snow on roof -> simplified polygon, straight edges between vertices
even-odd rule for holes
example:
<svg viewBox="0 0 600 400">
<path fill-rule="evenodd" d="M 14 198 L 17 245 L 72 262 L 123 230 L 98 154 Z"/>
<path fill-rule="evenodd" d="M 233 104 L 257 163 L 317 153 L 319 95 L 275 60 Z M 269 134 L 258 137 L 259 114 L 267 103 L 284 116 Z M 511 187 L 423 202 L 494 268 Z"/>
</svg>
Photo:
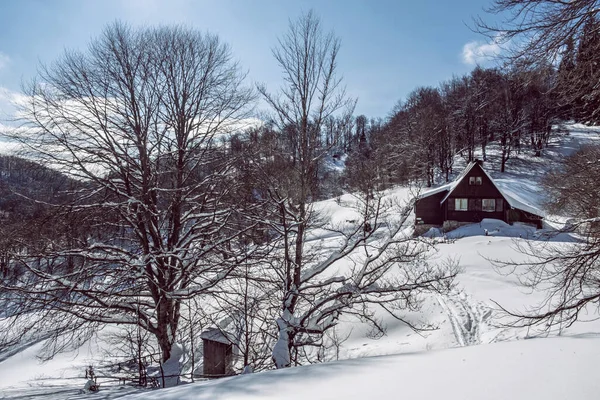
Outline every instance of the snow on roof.
<svg viewBox="0 0 600 400">
<path fill-rule="evenodd" d="M 480 166 L 483 172 L 505 199 L 508 203 L 510 207 L 521 210 L 540 217 L 545 217 L 545 213 L 534 206 L 527 203 L 521 199 L 520 199 L 518 195 L 511 191 L 501 187 L 496 184 L 491 176 L 486 172 L 484 168 Z M 420 195 L 419 198 L 428 197 L 437 193 L 447 190 L 448 192 L 444 198 L 440 202 L 440 204 L 444 203 L 450 196 L 459 184 L 475 165 L 479 165 L 477 161 L 471 161 L 465 168 L 457 178 L 452 182 L 426 192 Z"/>
<path fill-rule="evenodd" d="M 220 329 L 216 328 L 210 328 L 201 333 L 201 339 L 217 342 L 228 345 L 233 343 L 232 342 L 232 341 L 227 338 L 227 337 Z"/>
<path fill-rule="evenodd" d="M 483 172 L 488 178 L 509 204 L 513 208 L 521 210 L 532 214 L 541 217 L 545 217 L 545 213 L 537 208 L 533 206 L 526 203 L 522 200 L 516 194 L 511 192 L 510 194 L 495 183 L 491 176 L 487 173 L 483 167 L 480 168 Z M 448 194 L 446 197 L 450 196 Z"/>
<path fill-rule="evenodd" d="M 516 194 L 511 191 L 507 190 L 507 188 L 501 188 L 497 185 L 495 185 L 500 192 L 512 208 L 520 209 L 521 210 L 532 214 L 541 217 L 545 217 L 545 213 L 534 206 L 527 203 L 523 200 Z"/>
<path fill-rule="evenodd" d="M 425 192 L 419 196 L 419 199 L 427 197 L 441 192 L 447 189 L 448 193 L 440 203 L 441 204 L 448 198 L 450 194 L 456 187 L 460 182 L 473 167 L 477 163 L 474 161 L 468 164 L 463 171 L 459 174 L 455 180 L 451 182 L 434 189 Z"/>
<path fill-rule="evenodd" d="M 451 190 L 449 188 L 451 187 L 452 183 L 448 183 L 441 186 L 426 191 L 422 193 L 418 196 L 418 199 L 424 198 L 447 190 Z"/>
</svg>

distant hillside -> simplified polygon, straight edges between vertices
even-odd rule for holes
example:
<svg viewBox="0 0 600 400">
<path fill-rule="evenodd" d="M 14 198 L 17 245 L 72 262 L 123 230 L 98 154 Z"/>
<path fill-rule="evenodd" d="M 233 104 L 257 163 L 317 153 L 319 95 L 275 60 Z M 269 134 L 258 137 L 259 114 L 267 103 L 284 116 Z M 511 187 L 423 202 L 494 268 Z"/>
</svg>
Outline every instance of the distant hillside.
<svg viewBox="0 0 600 400">
<path fill-rule="evenodd" d="M 76 182 L 57 171 L 20 157 L 0 155 L 0 210 L 5 216 L 12 215 L 18 215 L 22 218 L 32 217 L 46 209 L 43 203 L 52 199 L 55 201 L 60 200 L 57 196 L 63 196 L 62 191 L 75 186 Z"/>
</svg>

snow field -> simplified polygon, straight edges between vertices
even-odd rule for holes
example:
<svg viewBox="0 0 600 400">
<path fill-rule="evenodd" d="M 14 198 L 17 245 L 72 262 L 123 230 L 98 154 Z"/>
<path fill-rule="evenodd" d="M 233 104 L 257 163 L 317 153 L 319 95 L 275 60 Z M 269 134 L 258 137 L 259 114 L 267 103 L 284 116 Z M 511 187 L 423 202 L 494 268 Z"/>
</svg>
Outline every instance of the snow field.
<svg viewBox="0 0 600 400">
<path fill-rule="evenodd" d="M 408 353 L 398 355 L 355 359 L 233 377 L 201 384 L 192 384 L 159 391 L 142 393 L 124 397 L 128 400 L 225 400 L 274 399 L 300 400 L 310 399 L 333 400 L 399 399 L 490 400 L 534 400 L 596 399 L 600 389 L 600 383 L 593 374 L 600 352 L 600 337 L 585 338 L 557 338 L 529 340 L 427 352 Z"/>
<path fill-rule="evenodd" d="M 437 244 L 432 262 L 454 260 L 462 266 L 454 290 L 449 296 L 424 296 L 421 311 L 404 313 L 405 321 L 425 324 L 433 329 L 418 335 L 403 322 L 376 308 L 375 313 L 387 329 L 386 336 L 375 337 L 366 325 L 349 316 L 343 316 L 334 333 L 340 340 L 339 348 L 327 354 L 328 363 L 241 376 L 152 392 L 148 391 L 126 398 L 145 399 L 369 399 L 417 398 L 422 399 L 597 399 L 600 385 L 593 372 L 600 352 L 600 321 L 594 321 L 595 309 L 582 316 L 584 320 L 561 332 L 562 338 L 523 340 L 541 335 L 538 331 L 503 327 L 496 302 L 509 310 L 521 310 L 542 300 L 543 294 L 524 291 L 514 274 L 504 273 L 493 265 L 494 260 L 525 261 L 514 245 L 538 239 L 543 232 L 525 225 L 507 225 L 501 221 L 485 220 L 480 224 L 468 225 L 444 235 L 435 230 L 428 232 L 429 240 Z M 77 351 L 60 355 L 41 365 L 36 357 L 41 347 L 39 342 L 0 362 L 0 398 L 78 399 L 86 397 L 77 393 L 85 382 L 83 374 L 86 365 L 98 363 L 103 356 L 102 347 L 107 345 L 100 334 L 100 339 L 85 344 Z M 573 125 L 570 134 L 561 137 L 547 150 L 548 158 L 517 157 L 510 161 L 508 173 L 487 170 L 502 189 L 517 196 L 521 202 L 537 206 L 542 204 L 544 195 L 538 185 L 539 178 L 559 157 L 575 150 L 583 143 L 599 140 L 588 127 Z M 315 209 L 322 212 L 333 226 L 343 228 L 360 217 L 350 206 L 357 201 L 353 195 L 344 195 L 339 198 L 316 203 Z M 340 235 L 325 228 L 311 234 L 307 244 L 326 252 L 334 249 Z M 120 398 L 134 389 L 105 386 L 94 398 Z M 411 191 L 406 188 L 397 188 L 385 192 L 386 198 L 399 202 L 409 197 Z M 329 274 L 338 274 L 351 267 L 350 262 L 338 262 Z M 565 221 L 566 216 L 548 216 L 549 221 Z M 567 242 L 573 240 L 567 234 L 553 240 Z M 487 153 L 491 160 L 496 156 L 492 147 Z"/>
</svg>

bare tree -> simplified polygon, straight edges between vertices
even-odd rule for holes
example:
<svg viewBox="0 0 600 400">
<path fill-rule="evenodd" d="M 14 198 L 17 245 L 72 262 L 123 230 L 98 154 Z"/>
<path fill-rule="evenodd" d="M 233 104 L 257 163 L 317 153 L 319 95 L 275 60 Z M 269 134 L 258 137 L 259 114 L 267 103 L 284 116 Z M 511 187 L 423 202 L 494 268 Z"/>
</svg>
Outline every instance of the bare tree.
<svg viewBox="0 0 600 400">
<path fill-rule="evenodd" d="M 529 128 L 532 146 L 538 155 L 544 141 L 548 140 L 553 116 L 575 117 L 584 122 L 595 122 L 598 112 L 597 70 L 599 41 L 598 15 L 600 3 L 596 0 L 561 1 L 544 0 L 496 0 L 488 11 L 509 16 L 498 25 L 491 25 L 479 18 L 476 22 L 479 31 L 505 42 L 512 41 L 509 59 L 515 66 L 538 66 L 537 72 L 525 72 L 525 85 L 520 85 L 524 96 L 522 127 Z M 546 299 L 541 303 L 525 311 L 507 311 L 514 319 L 511 324 L 522 326 L 540 326 L 545 329 L 573 324 L 586 307 L 596 307 L 600 298 L 598 257 L 600 253 L 598 230 L 597 190 L 598 185 L 597 152 L 587 149 L 566 160 L 562 170 L 551 173 L 544 183 L 550 194 L 550 209 L 565 212 L 576 218 L 564 230 L 575 231 L 576 243 L 534 242 L 518 247 L 530 259 L 526 263 L 500 262 L 511 271 L 523 268 L 522 283 L 530 288 L 544 291 Z M 537 90 L 546 91 L 556 85 L 558 107 L 548 106 L 548 96 L 542 95 L 535 99 Z M 560 63 L 557 77 L 552 82 L 552 64 Z"/>
<path fill-rule="evenodd" d="M 600 193 L 598 189 L 600 182 L 600 166 L 598 162 L 600 158 L 600 145 L 587 145 L 565 159 L 560 166 L 546 175 L 542 183 L 549 196 L 547 206 L 554 213 L 565 213 L 570 216 L 582 220 L 592 219 L 600 217 L 600 210 L 597 206 L 600 202 Z"/>
<path fill-rule="evenodd" d="M 521 285 L 535 291 L 541 291 L 544 295 L 544 300 L 523 310 L 508 310 L 499 305 L 509 318 L 505 320 L 506 325 L 520 327 L 535 327 L 547 332 L 557 327 L 561 329 L 568 328 L 580 318 L 581 314 L 597 313 L 600 296 L 600 265 L 598 261 L 600 256 L 600 238 L 598 227 L 600 217 L 578 221 L 569 225 L 569 230 L 578 230 L 581 234 L 575 243 L 544 241 L 521 243 L 517 244 L 517 250 L 529 257 L 526 262 L 517 262 L 495 261 L 502 273 L 518 275 Z"/>
<path fill-rule="evenodd" d="M 252 92 L 243 86 L 244 75 L 232 58 L 229 48 L 215 36 L 179 27 L 133 30 L 118 22 L 106 28 L 85 52 L 66 52 L 55 64 L 41 69 L 39 80 L 27 88 L 27 102 L 21 109 L 24 125 L 8 135 L 29 150 L 29 155 L 84 183 L 72 196 L 65 213 L 85 215 L 92 209 L 104 216 L 98 235 L 85 235 L 72 242 L 53 240 L 37 251 L 14 255 L 15 263 L 26 271 L 16 283 L 2 287 L 19 306 L 12 319 L 26 315 L 37 323 L 44 322 L 45 309 L 51 309 L 56 316 L 65 315 L 94 324 L 121 324 L 138 325 L 156 338 L 164 362 L 168 359 L 178 332 L 182 302 L 205 293 L 226 277 L 240 261 L 227 242 L 239 233 L 228 225 L 235 210 L 223 201 L 232 186 L 230 174 L 231 166 L 217 142 L 219 136 L 238 128 L 253 100 Z M 68 258 L 77 261 L 67 268 Z M 56 207 L 51 197 L 47 202 Z"/>
<path fill-rule="evenodd" d="M 497 136 L 500 142 L 501 154 L 501 160 L 500 171 L 505 172 L 507 162 L 511 157 L 516 148 L 520 146 L 520 138 L 525 125 L 525 121 L 523 86 L 519 75 L 515 72 L 502 76 L 499 87 L 500 94 L 496 103 L 497 117 L 493 122 L 493 126 L 497 131 Z"/>
<path fill-rule="evenodd" d="M 544 301 L 525 310 L 505 310 L 511 318 L 507 323 L 514 326 L 537 327 L 547 331 L 555 327 L 565 328 L 570 326 L 585 312 L 597 312 L 600 298 L 600 214 L 598 207 L 599 196 L 597 188 L 600 184 L 600 170 L 598 162 L 600 151 L 599 146 L 590 146 L 582 149 L 566 159 L 561 168 L 550 173 L 545 179 L 543 185 L 550 195 L 548 207 L 554 212 L 567 214 L 574 217 L 560 233 L 568 232 L 574 239 L 571 243 L 557 240 L 517 242 L 517 249 L 528 257 L 527 262 L 497 262 L 505 273 L 517 273 L 523 285 L 533 290 L 544 292 Z"/>
<path fill-rule="evenodd" d="M 226 281 L 219 285 L 219 291 L 211 308 L 205 309 L 210 326 L 219 328 L 225 336 L 229 338 L 235 349 L 236 363 L 232 366 L 240 372 L 248 368 L 252 371 L 258 371 L 272 368 L 271 355 L 271 350 L 276 339 L 277 331 L 272 323 L 278 313 L 278 292 L 273 286 L 268 278 L 270 272 L 264 261 L 266 258 L 262 257 L 252 262 L 248 262 L 238 270 L 237 276 Z"/>
<path fill-rule="evenodd" d="M 577 37 L 588 18 L 596 16 L 600 10 L 598 0 L 561 1 L 549 0 L 495 0 L 486 12 L 499 15 L 503 18 L 499 24 L 490 24 L 480 17 L 475 20 L 476 28 L 479 32 L 499 42 L 507 43 L 512 42 L 510 58 L 514 60 L 527 61 L 532 63 L 539 62 L 544 63 L 558 59 L 564 46 L 570 38 Z"/>
<path fill-rule="evenodd" d="M 370 322 L 379 324 L 368 304 L 377 304 L 396 315 L 399 310 L 418 306 L 418 295 L 427 290 L 443 290 L 449 286 L 455 272 L 421 263 L 424 249 L 403 232 L 410 207 L 399 213 L 398 222 L 387 227 L 387 234 L 383 234 L 382 217 L 388 210 L 380 195 L 367 202 L 357 202 L 359 218 L 348 225 L 326 222 L 313 205 L 316 172 L 319 160 L 326 154 L 320 139 L 323 122 L 336 112 L 350 114 L 355 102 L 347 97 L 336 72 L 340 41 L 331 34 L 324 34 L 319 20 L 312 11 L 289 23 L 289 32 L 282 37 L 273 53 L 283 72 L 285 83 L 278 95 L 270 94 L 263 85 L 258 88 L 274 112 L 274 118 L 281 132 L 290 134 L 293 139 L 291 152 L 278 157 L 280 167 L 275 169 L 287 173 L 264 177 L 270 215 L 267 221 L 270 231 L 274 232 L 278 250 L 270 261 L 272 281 L 280 294 L 280 311 L 277 319 L 278 339 L 273 350 L 273 359 L 278 369 L 299 363 L 310 347 L 321 347 L 324 332 L 334 327 L 341 313 L 353 313 Z M 333 237 L 326 251 L 308 240 L 317 233 L 320 229 Z M 339 266 L 347 262 L 351 265 L 345 269 Z M 401 270 L 396 276 L 391 271 L 396 269 Z"/>
<path fill-rule="evenodd" d="M 581 122 L 594 123 L 600 121 L 600 91 L 596 83 L 599 78 L 598 70 L 600 42 L 600 24 L 598 18 L 600 3 L 596 0 L 561 1 L 545 0 L 495 0 L 487 11 L 505 17 L 499 24 L 489 24 L 479 17 L 475 22 L 478 31 L 489 37 L 493 37 L 495 42 L 508 44 L 506 51 L 500 56 L 513 65 L 523 68 L 534 68 L 541 72 L 552 70 L 550 66 L 559 64 L 559 79 L 552 83 L 553 97 L 550 117 L 556 115 L 566 118 L 575 118 Z M 574 51 L 576 42 L 578 46 L 576 57 Z M 535 73 L 529 77 L 536 79 Z"/>
</svg>

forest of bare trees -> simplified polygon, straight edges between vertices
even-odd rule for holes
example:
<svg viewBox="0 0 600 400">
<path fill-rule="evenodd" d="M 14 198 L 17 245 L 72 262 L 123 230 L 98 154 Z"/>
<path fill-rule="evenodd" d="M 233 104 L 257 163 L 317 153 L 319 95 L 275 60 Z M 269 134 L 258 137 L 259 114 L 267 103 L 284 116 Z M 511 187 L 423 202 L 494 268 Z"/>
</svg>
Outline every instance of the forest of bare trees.
<svg viewBox="0 0 600 400">
<path fill-rule="evenodd" d="M 457 271 L 451 264 L 428 264 L 424 257 L 429 247 L 404 232 L 412 205 L 389 204 L 373 191 L 353 202 L 361 218 L 339 225 L 328 224 L 312 205 L 322 194 L 323 159 L 350 147 L 354 100 L 347 97 L 336 69 L 339 39 L 323 30 L 317 16 L 311 12 L 292 22 L 273 53 L 288 84 L 274 94 L 262 85 L 257 90 L 271 107 L 272 122 L 252 129 L 247 123 L 256 93 L 244 85 L 244 77 L 227 47 L 217 37 L 178 27 L 134 29 L 120 23 L 111 24 L 86 52 L 67 52 L 58 61 L 41 69 L 39 79 L 27 87 L 28 100 L 21 108 L 22 125 L 6 135 L 23 146 L 23 155 L 49 167 L 41 170 L 57 182 L 51 195 L 19 188 L 19 175 L 7 160 L 3 173 L 17 182 L 8 189 L 23 197 L 36 211 L 24 215 L 25 203 L 15 208 L 6 202 L 3 209 L 13 222 L 3 226 L 5 236 L 19 227 L 19 221 L 38 230 L 37 235 L 15 235 L 4 244 L 1 288 L 6 330 L 2 332 L 2 346 L 12 346 L 23 340 L 49 338 L 46 356 L 77 346 L 106 325 L 120 325 L 136 351 L 141 374 L 142 355 L 154 357 L 161 365 L 169 362 L 174 346 L 194 346 L 203 325 L 235 332 L 243 364 L 254 368 L 287 367 L 321 359 L 328 335 L 343 314 L 356 316 L 382 333 L 385 329 L 368 305 L 377 305 L 401 320 L 403 311 L 418 309 L 420 296 L 427 291 L 446 292 Z M 335 249 L 307 242 L 318 230 L 331 232 Z M 382 219 L 393 211 L 401 217 L 383 230 Z M 341 274 L 338 265 L 349 258 L 353 266 Z M 405 273 L 390 275 L 390 270 L 400 268 Z"/>
<path fill-rule="evenodd" d="M 532 107 L 531 112 L 545 120 L 543 110 L 547 110 L 550 120 L 572 120 L 586 124 L 598 125 L 600 112 L 600 67 L 600 2 L 593 0 L 568 1 L 494 0 L 488 12 L 506 16 L 499 25 L 487 23 L 483 18 L 476 20 L 477 30 L 487 35 L 500 36 L 504 43 L 518 42 L 504 58 L 512 65 L 522 65 L 531 79 L 526 79 L 521 86 L 527 95 L 532 94 L 530 82 L 544 83 L 550 90 L 533 91 L 542 101 L 543 107 Z M 575 231 L 577 239 L 572 243 L 557 245 L 551 242 L 519 244 L 519 250 L 529 258 L 524 264 L 501 260 L 497 263 L 506 274 L 513 274 L 519 267 L 523 272 L 517 274 L 526 288 L 543 291 L 545 295 L 543 302 L 518 310 L 505 310 L 511 325 L 542 328 L 547 331 L 555 328 L 564 329 L 576 322 L 583 314 L 597 312 L 600 296 L 599 273 L 600 237 L 599 232 L 600 210 L 597 205 L 600 176 L 598 169 L 600 150 L 598 145 L 589 145 L 568 156 L 544 178 L 542 185 L 547 194 L 547 209 L 554 213 L 563 213 L 573 218 L 555 234 Z M 543 142 L 543 135 L 531 137 L 533 146 L 537 137 Z M 540 125 L 532 125 L 530 130 L 535 132 L 540 129 Z M 526 105 L 531 106 L 529 97 L 525 97 Z"/>
<path fill-rule="evenodd" d="M 453 179 L 455 159 L 486 159 L 492 146 L 498 171 L 510 170 L 510 159 L 522 151 L 542 158 L 557 124 L 569 120 L 590 124 L 600 122 L 600 24 L 594 2 L 572 2 L 566 23 L 562 1 L 540 14 L 506 29 L 507 39 L 523 34 L 532 40 L 507 63 L 493 67 L 480 67 L 432 87 L 417 87 L 396 105 L 386 119 L 353 114 L 356 100 L 348 96 L 338 70 L 340 39 L 324 29 L 320 20 L 312 10 L 291 22 L 272 51 L 285 83 L 279 88 L 247 86 L 244 73 L 226 44 L 216 36 L 181 27 L 134 29 L 118 22 L 108 26 L 86 51 L 68 51 L 54 63 L 41 67 L 38 79 L 26 87 L 26 101 L 19 105 L 20 126 L 3 134 L 22 146 L 24 158 L 0 158 L 1 177 L 0 312 L 8 322 L 0 335 L 0 349 L 48 337 L 48 356 L 80 344 L 107 325 L 123 326 L 141 367 L 142 354 L 164 365 L 177 345 L 195 349 L 203 327 L 217 327 L 232 336 L 240 360 L 235 368 L 282 368 L 323 360 L 325 350 L 340 344 L 334 329 L 343 315 L 370 325 L 374 336 L 386 333 L 378 313 L 386 313 L 417 331 L 429 328 L 404 319 L 407 312 L 418 310 L 424 295 L 449 293 L 458 270 L 454 262 L 428 260 L 432 244 L 412 236 L 409 219 L 414 203 L 397 204 L 385 197 L 382 190 L 398 184 L 430 187 Z M 597 253 L 597 194 L 590 190 L 575 201 L 561 194 L 563 176 L 559 171 L 545 181 L 554 207 L 574 210 L 592 239 L 588 247 Z M 352 193 L 348 206 L 357 218 L 330 222 L 316 201 Z M 597 156 L 597 149 L 586 149 L 562 166 L 565 172 Z M 496 0 L 496 9 L 526 9 L 536 2 Z M 269 107 L 257 123 L 252 110 L 259 98 Z M 579 303 L 556 308 L 572 318 Z M 499 30 L 480 20 L 478 29 L 491 35 Z M 545 45 L 544 58 L 526 58 Z M 576 278 L 592 286 L 594 274 Z M 543 21 L 554 20 L 550 37 Z M 333 162 L 344 166 L 343 173 L 330 167 Z M 581 176 L 597 184 L 597 174 Z M 595 258 L 581 261 L 597 269 Z"/>
<path fill-rule="evenodd" d="M 522 47 L 508 46 L 495 67 L 478 66 L 469 74 L 455 77 L 434 87 L 418 87 L 400 101 L 383 124 L 373 124 L 363 137 L 369 147 L 370 158 L 376 161 L 377 174 L 375 182 L 380 185 L 418 181 L 427 186 L 448 181 L 451 177 L 454 156 L 458 155 L 468 161 L 472 161 L 477 153 L 485 161 L 487 157 L 486 149 L 490 144 L 499 146 L 501 158 L 492 165 L 503 173 L 507 168 L 507 161 L 515 154 L 525 151 L 541 156 L 550 139 L 552 128 L 561 122 L 571 120 L 578 122 L 595 124 L 599 122 L 600 94 L 597 82 L 600 78 L 600 23 L 598 15 L 598 2 L 592 0 L 565 2 L 516 0 L 496 0 L 488 11 L 507 16 L 503 24 L 493 25 L 486 23 L 484 17 L 475 21 L 477 30 L 496 40 L 509 44 L 511 39 L 523 43 Z M 359 152 L 350 153 L 349 166 L 365 157 Z M 359 149 L 360 132 L 356 134 L 352 149 Z M 349 169 L 350 180 L 356 182 L 356 175 Z"/>
</svg>

